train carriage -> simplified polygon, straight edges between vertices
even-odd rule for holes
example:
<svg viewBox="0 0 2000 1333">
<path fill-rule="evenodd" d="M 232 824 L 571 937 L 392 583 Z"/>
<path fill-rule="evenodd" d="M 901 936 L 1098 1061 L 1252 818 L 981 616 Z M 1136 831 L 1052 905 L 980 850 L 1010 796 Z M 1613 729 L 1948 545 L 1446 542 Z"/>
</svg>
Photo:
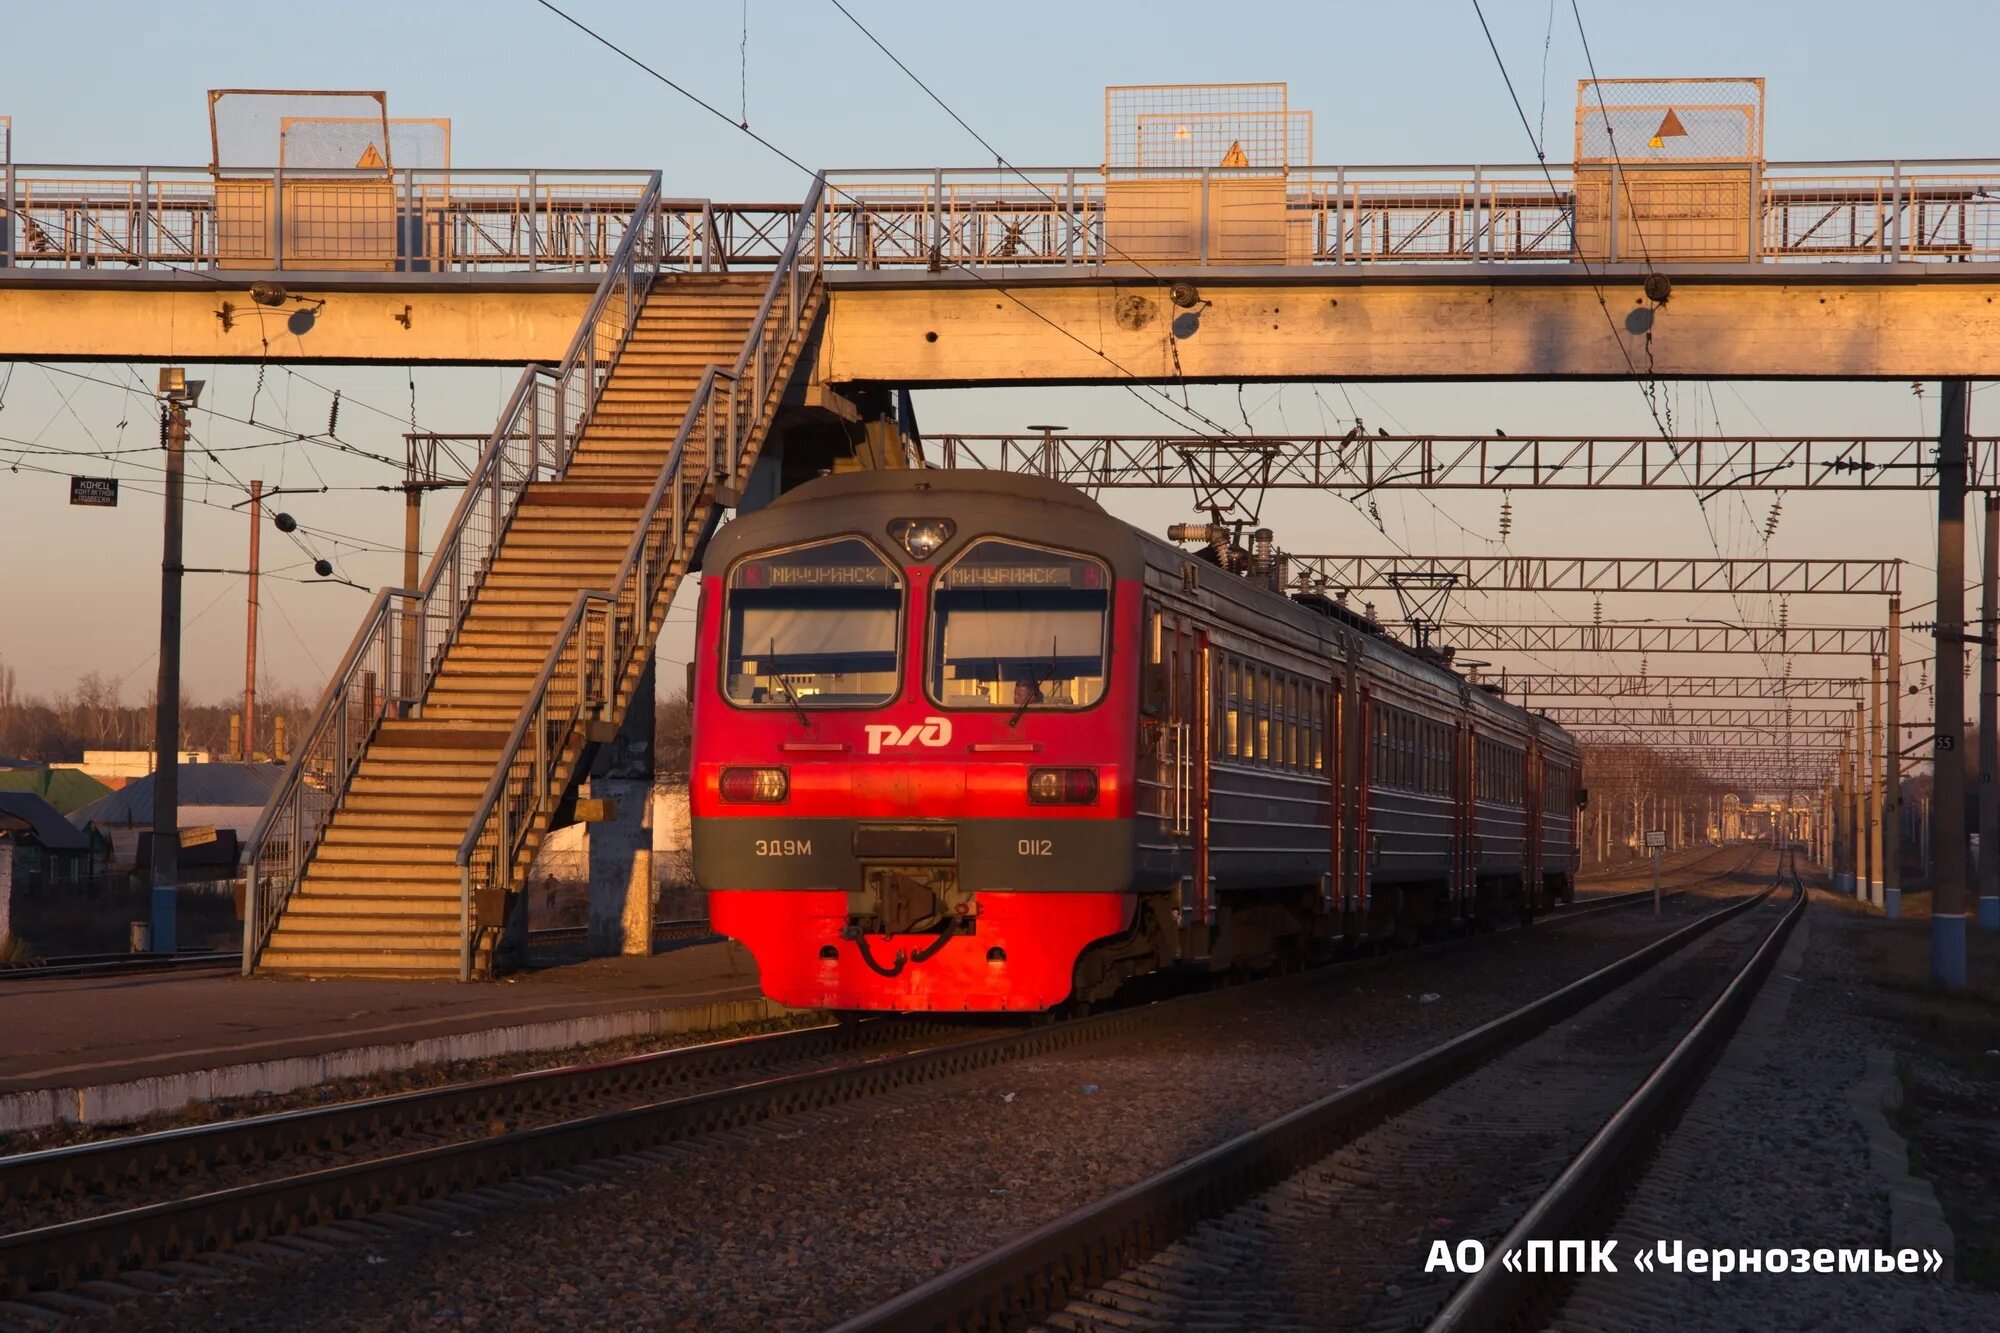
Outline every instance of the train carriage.
<svg viewBox="0 0 2000 1333">
<path fill-rule="evenodd" d="M 767 994 L 787 1004 L 841 1009 L 1035 1010 L 1107 994 L 1126 978 L 1170 966 L 1270 965 L 1341 939 L 1412 937 L 1447 921 L 1531 911 L 1571 891 L 1574 817 L 1547 804 L 1575 796 L 1575 745 L 1568 735 L 1389 640 L 1369 621 L 1320 596 L 1283 596 L 1281 556 L 1232 546 L 1222 534 L 1194 553 L 1140 532 L 1067 485 L 1006 475 L 876 471 L 821 478 L 726 526 L 709 545 L 699 615 L 691 785 L 695 871 L 716 928 L 752 950 Z"/>
</svg>

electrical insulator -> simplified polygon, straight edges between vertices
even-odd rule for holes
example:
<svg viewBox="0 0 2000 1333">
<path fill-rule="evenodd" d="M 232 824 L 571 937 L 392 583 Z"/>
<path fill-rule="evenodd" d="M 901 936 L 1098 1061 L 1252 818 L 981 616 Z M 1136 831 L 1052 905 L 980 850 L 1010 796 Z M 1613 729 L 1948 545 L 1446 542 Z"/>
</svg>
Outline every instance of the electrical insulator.
<svg viewBox="0 0 2000 1333">
<path fill-rule="evenodd" d="M 331 401 L 326 435 L 330 438 L 336 437 L 338 415 L 340 406 L 340 391 L 336 390 Z"/>
<path fill-rule="evenodd" d="M 1601 628 L 1603 619 L 1603 611 L 1601 597 L 1593 597 L 1593 628 Z"/>
<path fill-rule="evenodd" d="M 1782 495 L 1774 500 L 1766 520 L 1764 535 L 1767 543 L 1774 538 L 1782 512 Z"/>
<path fill-rule="evenodd" d="M 1512 523 L 1511 492 L 1504 492 L 1502 504 L 1499 513 L 1499 536 L 1502 543 L 1506 543 L 1510 535 Z"/>
<path fill-rule="evenodd" d="M 1788 626 L 1789 605 L 1787 601 L 1779 603 L 1778 625 L 1781 633 L 1787 630 Z"/>
</svg>

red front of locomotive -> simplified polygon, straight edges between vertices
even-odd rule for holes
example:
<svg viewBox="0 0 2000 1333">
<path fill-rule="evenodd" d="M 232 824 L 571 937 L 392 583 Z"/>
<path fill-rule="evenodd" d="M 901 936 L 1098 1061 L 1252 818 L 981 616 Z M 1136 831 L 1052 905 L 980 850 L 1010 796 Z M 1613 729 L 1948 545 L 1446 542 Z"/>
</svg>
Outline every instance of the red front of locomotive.
<svg viewBox="0 0 2000 1333">
<path fill-rule="evenodd" d="M 709 553 L 699 616 L 691 780 L 694 864 L 715 927 L 753 952 L 765 994 L 787 1005 L 851 1010 L 1039 1011 L 1067 998 L 1081 953 L 1134 927 L 1136 668 L 1123 646 L 1137 642 L 1139 594 L 1120 570 L 1117 527 L 1068 487 L 1010 495 L 908 472 L 825 478 L 726 528 Z"/>
</svg>

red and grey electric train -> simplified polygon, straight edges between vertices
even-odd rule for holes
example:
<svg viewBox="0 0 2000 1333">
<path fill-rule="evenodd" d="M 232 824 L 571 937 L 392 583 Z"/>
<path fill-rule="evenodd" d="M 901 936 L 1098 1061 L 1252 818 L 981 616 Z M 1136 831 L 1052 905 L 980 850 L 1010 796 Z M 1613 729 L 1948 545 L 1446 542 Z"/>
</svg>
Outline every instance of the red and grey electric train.
<svg viewBox="0 0 2000 1333">
<path fill-rule="evenodd" d="M 1030 1011 L 1105 996 L 1128 977 L 1182 964 L 1218 968 L 1285 963 L 1339 939 L 1408 938 L 1450 921 L 1529 913 L 1573 894 L 1580 753 L 1573 736 L 1385 637 L 1373 622 L 1320 595 L 1283 595 L 1282 558 L 1218 541 L 1191 553 L 1116 519 L 1073 487 L 1011 475 L 888 470 L 823 477 L 726 526 L 705 557 L 694 686 L 692 794 L 694 868 L 716 929 L 752 950 L 767 995 L 789 1005 L 850 1010 Z"/>
</svg>

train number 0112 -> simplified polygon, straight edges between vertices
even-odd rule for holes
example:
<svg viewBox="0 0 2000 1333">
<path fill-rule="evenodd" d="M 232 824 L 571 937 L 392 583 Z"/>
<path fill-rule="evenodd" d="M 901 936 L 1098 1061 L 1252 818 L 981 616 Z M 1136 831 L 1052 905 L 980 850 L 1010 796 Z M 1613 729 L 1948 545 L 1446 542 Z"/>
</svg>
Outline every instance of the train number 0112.
<svg viewBox="0 0 2000 1333">
<path fill-rule="evenodd" d="M 1019 839 L 1017 843 L 1017 854 L 1021 856 L 1047 857 L 1053 855 L 1052 840 L 1046 839 Z"/>
</svg>

